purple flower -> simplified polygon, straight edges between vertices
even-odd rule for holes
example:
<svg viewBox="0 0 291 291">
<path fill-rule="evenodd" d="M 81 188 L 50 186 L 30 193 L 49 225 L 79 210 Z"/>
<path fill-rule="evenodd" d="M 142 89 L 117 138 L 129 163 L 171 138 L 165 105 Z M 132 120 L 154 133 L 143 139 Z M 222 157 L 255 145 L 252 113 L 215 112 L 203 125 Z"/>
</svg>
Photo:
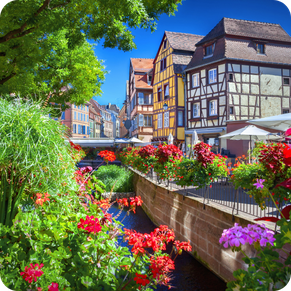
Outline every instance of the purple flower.
<svg viewBox="0 0 291 291">
<path fill-rule="evenodd" d="M 256 186 L 257 189 L 262 188 L 263 190 L 263 186 L 264 188 L 263 182 L 265 182 L 265 179 L 257 179 L 257 183 L 256 183 L 252 185 Z"/>
<path fill-rule="evenodd" d="M 267 245 L 267 243 L 273 244 L 275 240 L 274 236 L 274 232 L 266 228 L 265 225 L 253 225 L 249 224 L 248 226 L 244 228 L 235 223 L 234 227 L 227 229 L 223 230 L 222 236 L 219 240 L 219 244 L 223 244 L 224 248 L 231 247 L 239 247 L 247 243 L 252 244 L 255 242 L 259 242 L 262 247 Z"/>
</svg>

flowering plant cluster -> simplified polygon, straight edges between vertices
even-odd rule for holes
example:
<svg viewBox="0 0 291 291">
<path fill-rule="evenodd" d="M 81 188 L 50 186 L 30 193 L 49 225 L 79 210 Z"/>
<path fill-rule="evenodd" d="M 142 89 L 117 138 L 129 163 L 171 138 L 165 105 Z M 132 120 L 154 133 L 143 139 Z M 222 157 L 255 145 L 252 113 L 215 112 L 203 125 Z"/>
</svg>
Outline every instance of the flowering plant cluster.
<svg viewBox="0 0 291 291">
<path fill-rule="evenodd" d="M 100 151 L 99 154 L 102 158 L 103 157 L 104 160 L 107 164 L 109 161 L 112 162 L 116 159 L 116 157 L 114 153 L 114 152 L 106 150 L 104 151 Z"/>
<path fill-rule="evenodd" d="M 290 200 L 289 190 L 291 187 L 291 172 L 290 168 L 291 164 L 291 151 L 289 147 L 283 144 L 259 144 L 256 150 L 259 163 L 248 164 L 244 162 L 236 163 L 232 178 L 236 187 L 243 186 L 248 189 L 248 194 L 253 196 L 262 208 L 265 208 L 265 199 L 271 199 L 281 216 L 281 218 L 270 216 L 254 219 L 257 221 L 268 221 L 275 222 L 280 228 L 280 232 L 275 234 L 263 226 L 254 225 L 250 225 L 246 228 L 236 225 L 232 229 L 224 230 L 220 242 L 226 247 L 231 246 L 233 251 L 241 251 L 244 255 L 243 260 L 248 266 L 248 270 L 238 270 L 233 273 L 236 280 L 227 284 L 228 288 L 227 291 L 235 289 L 240 290 L 279 290 L 286 286 L 290 279 L 291 267 L 291 253 L 286 252 L 283 248 L 286 244 L 291 244 L 291 230 L 290 215 L 291 205 L 287 205 L 282 210 L 278 206 L 280 202 Z M 253 258 L 248 257 L 242 250 L 241 246 L 247 243 L 253 244 L 258 252 L 257 256 Z M 278 250 L 287 254 L 285 261 L 281 262 Z"/>
<path fill-rule="evenodd" d="M 151 145 L 148 145 L 143 147 L 138 151 L 138 156 L 136 160 L 134 165 L 136 168 L 138 170 L 143 173 L 147 174 L 152 169 L 153 169 L 155 162 L 156 164 L 157 158 L 155 154 L 156 153 L 156 149 L 155 147 Z"/>
<path fill-rule="evenodd" d="M 236 163 L 234 166 L 231 177 L 236 189 L 240 187 L 244 188 L 251 197 L 253 197 L 263 210 L 266 206 L 266 199 L 270 199 L 270 192 L 278 204 L 284 200 L 289 199 L 288 189 L 285 187 L 288 183 L 287 181 L 291 174 L 291 169 L 289 163 L 289 159 L 291 156 L 291 152 L 290 148 L 283 144 L 267 144 L 258 143 L 255 151 L 257 154 L 257 158 L 258 162 L 249 163 L 245 160 Z M 264 187 L 258 187 L 254 184 L 258 180 L 264 180 Z"/>
<path fill-rule="evenodd" d="M 183 186 L 188 186 L 192 185 L 196 186 L 200 188 L 211 185 L 214 180 L 220 177 L 224 177 L 228 175 L 229 171 L 226 165 L 226 157 L 224 157 L 219 154 L 217 155 L 211 152 L 211 146 L 205 143 L 201 142 L 194 146 L 194 159 L 185 159 L 178 165 L 176 174 L 177 176 L 177 184 Z"/>
<path fill-rule="evenodd" d="M 135 231 L 125 229 L 125 236 L 124 238 L 132 248 L 131 247 L 131 252 L 137 256 L 143 256 L 146 254 L 150 256 L 150 263 L 149 267 L 150 273 L 146 277 L 140 274 L 136 274 L 135 281 L 142 285 L 140 286 L 145 286 L 151 282 L 149 281 L 153 281 L 157 284 L 162 284 L 168 286 L 170 289 L 170 279 L 169 275 L 171 271 L 175 269 L 175 260 L 179 254 L 181 254 L 183 250 L 191 251 L 191 247 L 189 242 L 185 242 L 175 241 L 175 236 L 174 232 L 165 225 L 162 225 L 149 234 L 142 234 Z M 160 252 L 166 249 L 166 245 L 171 242 L 173 242 L 173 244 L 171 255 L 163 254 Z"/>
<path fill-rule="evenodd" d="M 155 155 L 157 159 L 157 161 L 154 165 L 154 169 L 155 171 L 158 175 L 160 179 L 166 179 L 170 180 L 176 176 L 175 171 L 176 168 L 182 159 L 183 155 L 182 151 L 179 148 L 172 144 L 170 145 L 164 144 L 160 144 L 157 149 Z"/>
</svg>

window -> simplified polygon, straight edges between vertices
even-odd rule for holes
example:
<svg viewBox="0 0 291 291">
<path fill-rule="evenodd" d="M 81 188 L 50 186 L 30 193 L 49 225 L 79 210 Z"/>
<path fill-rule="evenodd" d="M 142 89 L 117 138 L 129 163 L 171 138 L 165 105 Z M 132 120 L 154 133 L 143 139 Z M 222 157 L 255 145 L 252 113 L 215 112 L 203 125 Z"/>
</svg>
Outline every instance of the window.
<svg viewBox="0 0 291 291">
<path fill-rule="evenodd" d="M 80 120 L 80 113 L 78 111 L 78 120 Z"/>
<path fill-rule="evenodd" d="M 169 112 L 165 112 L 164 115 L 164 127 L 169 127 Z"/>
<path fill-rule="evenodd" d="M 162 128 L 162 113 L 159 113 L 158 116 L 158 128 Z"/>
<path fill-rule="evenodd" d="M 86 126 L 82 126 L 82 134 L 86 134 Z"/>
<path fill-rule="evenodd" d="M 148 75 L 148 85 L 151 85 L 152 77 L 152 75 Z"/>
<path fill-rule="evenodd" d="M 169 96 L 169 85 L 167 84 L 165 85 L 164 86 L 164 99 L 167 99 Z"/>
<path fill-rule="evenodd" d="M 148 105 L 152 104 L 152 95 L 150 94 L 148 95 L 144 95 L 144 104 Z"/>
<path fill-rule="evenodd" d="M 91 127 L 87 126 L 87 135 L 90 135 L 90 128 Z"/>
<path fill-rule="evenodd" d="M 184 125 L 183 118 L 183 111 L 178 111 L 178 126 L 183 126 Z"/>
<path fill-rule="evenodd" d="M 195 73 L 197 74 L 193 74 L 192 77 L 192 88 L 200 86 L 199 85 L 199 73 Z"/>
<path fill-rule="evenodd" d="M 144 94 L 141 92 L 139 92 L 138 95 L 138 103 L 139 105 L 143 105 L 144 103 Z"/>
<path fill-rule="evenodd" d="M 74 104 L 74 108 L 76 108 L 75 102 Z"/>
<path fill-rule="evenodd" d="M 74 118 L 76 121 L 76 112 L 74 112 Z"/>
<path fill-rule="evenodd" d="M 217 69 L 212 69 L 208 71 L 208 80 L 209 84 L 214 83 L 218 82 L 217 81 Z"/>
<path fill-rule="evenodd" d="M 166 61 L 166 57 L 164 58 L 160 61 L 160 71 L 161 71 L 165 70 L 167 65 Z"/>
<path fill-rule="evenodd" d="M 194 103 L 192 109 L 192 117 L 195 118 L 200 117 L 200 103 Z"/>
<path fill-rule="evenodd" d="M 161 98 L 162 96 L 162 89 L 160 86 L 158 89 L 158 102 L 162 100 Z"/>
<path fill-rule="evenodd" d="M 229 75 L 228 81 L 233 81 L 233 75 L 234 74 L 230 73 L 229 73 L 228 77 Z"/>
<path fill-rule="evenodd" d="M 81 125 L 78 125 L 78 134 L 81 134 Z"/>
<path fill-rule="evenodd" d="M 257 49 L 257 53 L 260 54 L 265 54 L 265 46 L 266 45 L 262 44 L 257 43 L 256 47 Z"/>
<path fill-rule="evenodd" d="M 87 115 L 87 122 L 89 122 L 89 115 Z"/>
<path fill-rule="evenodd" d="M 204 55 L 205 57 L 210 56 L 212 56 L 214 51 L 215 45 L 216 44 L 211 44 L 213 45 L 209 45 L 204 48 Z"/>
<path fill-rule="evenodd" d="M 282 109 L 282 113 L 285 114 L 289 113 L 289 109 Z"/>
<path fill-rule="evenodd" d="M 76 133 L 76 124 L 73 124 L 73 133 Z"/>
<path fill-rule="evenodd" d="M 152 116 L 150 115 L 144 115 L 144 126 L 147 127 L 151 127 L 152 125 Z"/>
<path fill-rule="evenodd" d="M 213 100 L 209 102 L 209 116 L 213 116 L 217 115 L 217 100 Z"/>
<path fill-rule="evenodd" d="M 284 78 L 283 81 L 284 86 L 285 85 L 289 85 L 290 83 L 290 79 L 288 78 Z"/>
<path fill-rule="evenodd" d="M 139 122 L 139 126 L 142 127 L 143 127 L 144 123 L 144 116 L 141 114 L 140 113 L 138 118 Z"/>
<path fill-rule="evenodd" d="M 229 107 L 229 114 L 234 114 L 234 107 Z"/>
<path fill-rule="evenodd" d="M 167 46 L 167 40 L 165 38 L 163 45 L 163 49 L 165 49 Z"/>
<path fill-rule="evenodd" d="M 62 112 L 61 119 L 61 120 L 65 120 L 65 112 Z"/>
</svg>

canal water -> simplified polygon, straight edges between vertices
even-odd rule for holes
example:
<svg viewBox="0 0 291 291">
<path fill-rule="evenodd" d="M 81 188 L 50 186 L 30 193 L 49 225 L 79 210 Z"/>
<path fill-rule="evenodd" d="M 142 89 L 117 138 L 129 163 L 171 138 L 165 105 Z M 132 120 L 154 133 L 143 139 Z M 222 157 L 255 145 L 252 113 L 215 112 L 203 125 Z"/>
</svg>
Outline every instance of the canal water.
<svg viewBox="0 0 291 291">
<path fill-rule="evenodd" d="M 222 291 L 226 290 L 226 283 L 210 271 L 190 255 L 183 250 L 183 254 L 178 256 L 175 261 L 175 269 L 171 274 L 172 279 L 170 282 L 173 287 L 171 290 L 184 291 Z M 128 229 L 133 229 L 141 233 L 149 233 L 153 231 L 156 227 L 147 216 L 141 207 L 137 207 L 136 215 L 132 211 L 127 217 L 124 210 L 117 220 L 121 221 L 124 217 L 123 223 L 124 227 Z M 160 286 L 160 284 L 156 290 L 161 291 L 165 291 L 169 289 L 165 286 Z M 111 214 L 117 212 L 117 207 L 112 206 L 110 212 Z"/>
</svg>

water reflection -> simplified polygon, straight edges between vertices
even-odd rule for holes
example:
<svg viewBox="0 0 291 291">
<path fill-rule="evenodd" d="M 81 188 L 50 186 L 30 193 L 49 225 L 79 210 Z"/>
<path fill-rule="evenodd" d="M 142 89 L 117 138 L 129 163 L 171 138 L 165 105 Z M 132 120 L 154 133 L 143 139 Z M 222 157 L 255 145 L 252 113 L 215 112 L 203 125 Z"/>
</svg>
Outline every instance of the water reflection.
<svg viewBox="0 0 291 291">
<path fill-rule="evenodd" d="M 225 282 L 211 272 L 187 253 L 183 252 L 184 253 L 176 258 L 175 263 L 176 267 L 172 275 L 171 285 L 174 287 L 170 290 L 187 291 L 221 291 L 226 289 L 226 285 Z M 130 215 L 125 217 L 127 211 L 123 211 L 119 218 L 121 221 L 124 217 L 123 223 L 126 228 L 130 229 L 134 229 L 138 232 L 145 233 L 149 233 L 155 229 L 156 227 L 146 215 L 144 211 L 139 207 L 137 208 L 136 214 L 130 213 Z M 160 286 L 155 290 L 162 291 L 169 290 L 166 286 Z M 113 206 L 110 212 L 114 214 L 118 208 Z"/>
</svg>

